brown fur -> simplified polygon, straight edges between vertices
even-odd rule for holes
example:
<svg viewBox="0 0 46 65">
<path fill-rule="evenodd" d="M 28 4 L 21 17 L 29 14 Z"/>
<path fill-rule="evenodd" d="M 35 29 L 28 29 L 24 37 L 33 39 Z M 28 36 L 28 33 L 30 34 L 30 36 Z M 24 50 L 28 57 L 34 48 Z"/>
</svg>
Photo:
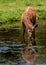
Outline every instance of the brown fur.
<svg viewBox="0 0 46 65">
<path fill-rule="evenodd" d="M 31 36 L 35 38 L 35 34 L 34 33 L 35 33 L 35 24 L 36 24 L 36 11 L 35 11 L 35 8 L 31 6 L 29 6 L 25 9 L 25 11 L 22 13 L 21 22 L 23 27 L 23 38 L 25 42 L 24 35 L 25 34 L 25 31 L 27 28 L 29 35 L 31 37 Z M 32 33 L 32 34 L 31 34 Z M 34 34 L 34 35 L 33 34 Z M 33 35 L 33 36 L 32 35 Z"/>
<path fill-rule="evenodd" d="M 28 26 L 31 30 L 33 25 L 36 21 L 36 12 L 34 8 L 30 6 L 29 5 L 23 13 L 21 19 L 22 25 L 28 28 Z"/>
</svg>

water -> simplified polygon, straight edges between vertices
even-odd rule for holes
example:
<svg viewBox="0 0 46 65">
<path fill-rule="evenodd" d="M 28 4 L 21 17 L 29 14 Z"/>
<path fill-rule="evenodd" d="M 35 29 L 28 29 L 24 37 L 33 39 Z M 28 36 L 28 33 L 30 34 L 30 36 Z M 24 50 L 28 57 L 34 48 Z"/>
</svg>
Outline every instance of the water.
<svg viewBox="0 0 46 65">
<path fill-rule="evenodd" d="M 14 28 L 7 30 L 1 30 L 0 33 L 0 65 L 46 65 L 46 25 L 44 24 L 40 24 L 36 30 L 36 40 L 37 46 L 33 46 L 29 48 L 37 48 L 38 50 L 38 52 L 36 52 L 36 56 L 37 58 L 35 62 L 29 63 L 23 60 L 21 53 L 22 49 L 23 51 L 22 37 L 22 33 L 21 35 L 22 31 L 21 28 L 16 28 L 12 29 Z M 44 20 L 40 20 L 41 22 Z M 46 21 L 45 19 L 44 21 Z"/>
</svg>

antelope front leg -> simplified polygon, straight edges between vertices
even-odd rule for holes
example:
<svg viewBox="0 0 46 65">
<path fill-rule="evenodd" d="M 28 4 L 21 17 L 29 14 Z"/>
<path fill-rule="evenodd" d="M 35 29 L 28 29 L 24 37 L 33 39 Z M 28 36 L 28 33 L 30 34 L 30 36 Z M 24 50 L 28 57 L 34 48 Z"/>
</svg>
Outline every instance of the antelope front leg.
<svg viewBox="0 0 46 65">
<path fill-rule="evenodd" d="M 25 44 L 25 31 L 26 31 L 24 27 L 23 29 L 23 41 Z"/>
</svg>

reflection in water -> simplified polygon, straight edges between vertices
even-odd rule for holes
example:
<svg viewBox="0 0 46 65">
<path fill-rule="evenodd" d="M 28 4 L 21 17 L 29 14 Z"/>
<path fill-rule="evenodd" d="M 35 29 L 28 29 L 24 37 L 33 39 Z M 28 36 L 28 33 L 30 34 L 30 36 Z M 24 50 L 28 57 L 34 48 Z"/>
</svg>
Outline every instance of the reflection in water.
<svg viewBox="0 0 46 65">
<path fill-rule="evenodd" d="M 2 47 L 0 47 L 0 64 L 5 65 L 6 64 L 10 64 L 8 65 L 12 64 L 10 65 L 15 65 L 19 64 L 17 65 L 22 64 L 27 64 L 29 63 L 25 61 L 24 61 L 22 57 L 21 56 L 21 51 L 23 50 L 22 45 L 23 47 L 23 44 L 14 42 L 15 43 L 11 42 L 13 43 L 8 43 L 8 41 L 6 42 L 5 40 L 4 42 L 0 42 L 0 44 Z M 36 52 L 36 55 L 39 60 L 37 60 L 37 63 L 41 63 L 45 62 L 44 57 L 45 56 L 44 52 L 41 56 L 41 54 L 37 54 Z M 41 46 L 37 46 L 37 48 L 42 49 L 42 48 L 45 49 L 45 48 Z M 32 47 L 35 48 L 35 47 L 36 46 Z M 42 52 L 41 49 L 40 52 Z M 3 46 L 3 45 L 4 45 L 5 46 Z M 31 48 L 31 47 L 30 46 L 30 48 Z M 40 57 L 41 57 L 41 58 L 40 59 Z M 43 60 L 42 58 L 43 57 Z M 29 64 L 30 65 L 30 62 Z M 43 54 L 44 54 L 44 55 L 43 55 Z"/>
<path fill-rule="evenodd" d="M 21 33 L 21 28 L 17 28 L 6 30 L 1 30 L 0 33 L 0 65 L 31 65 L 44 64 L 46 63 L 46 31 L 45 26 L 41 26 L 39 25 L 38 29 L 36 31 L 36 40 L 37 46 L 33 46 L 29 48 L 37 48 L 38 50 L 39 51 L 35 53 L 37 54 L 35 54 L 37 58 L 35 61 L 35 62 L 30 63 L 26 61 L 22 58 L 21 52 L 23 49 L 23 45 L 25 45 L 21 43 L 22 41 L 22 35 L 20 35 Z M 43 43 L 44 43 L 44 44 L 43 45 Z M 28 47 L 27 46 L 27 48 L 28 48 Z"/>
</svg>

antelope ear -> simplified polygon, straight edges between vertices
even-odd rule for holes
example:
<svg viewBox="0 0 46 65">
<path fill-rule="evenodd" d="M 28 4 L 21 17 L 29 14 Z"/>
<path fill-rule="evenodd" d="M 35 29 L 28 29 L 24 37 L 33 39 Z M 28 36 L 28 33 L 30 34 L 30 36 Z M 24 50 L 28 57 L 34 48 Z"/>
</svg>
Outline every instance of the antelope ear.
<svg viewBox="0 0 46 65">
<path fill-rule="evenodd" d="M 38 26 L 37 22 L 32 28 L 33 29 L 37 27 Z"/>
<path fill-rule="evenodd" d="M 38 23 L 37 25 L 36 23 L 35 28 L 38 27 Z"/>
</svg>

